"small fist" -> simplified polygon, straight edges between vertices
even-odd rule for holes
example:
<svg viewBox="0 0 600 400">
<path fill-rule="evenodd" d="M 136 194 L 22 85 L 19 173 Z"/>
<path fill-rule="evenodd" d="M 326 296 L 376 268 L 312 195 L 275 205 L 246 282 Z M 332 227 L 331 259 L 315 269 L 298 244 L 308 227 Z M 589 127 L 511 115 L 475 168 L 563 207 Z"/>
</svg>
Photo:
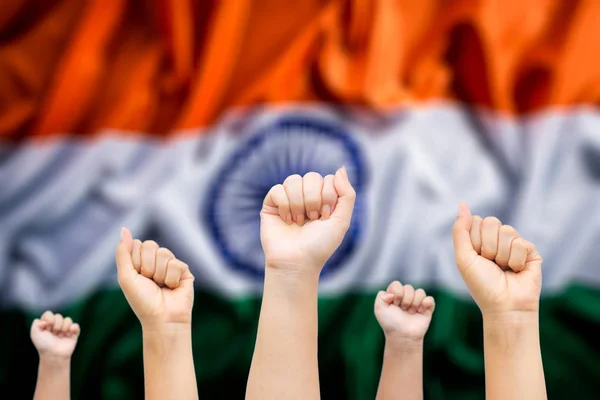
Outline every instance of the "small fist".
<svg viewBox="0 0 600 400">
<path fill-rule="evenodd" d="M 495 217 L 482 218 L 478 216 L 472 216 L 467 204 L 461 203 L 459 207 L 459 214 L 453 228 L 453 238 L 456 264 L 472 296 L 484 314 L 511 311 L 537 311 L 539 306 L 539 298 L 541 291 L 541 270 L 542 260 L 533 244 L 523 239 L 513 227 L 503 224 Z"/>
<path fill-rule="evenodd" d="M 374 307 L 375 315 L 386 336 L 386 340 L 394 340 L 408 342 L 422 342 L 430 323 L 435 306 L 435 302 L 432 296 L 427 296 L 425 291 L 420 288 L 416 290 L 410 285 L 402 285 L 399 281 L 394 281 L 388 287 L 386 291 L 380 291 L 376 298 Z"/>
<path fill-rule="evenodd" d="M 328 175 L 324 178 L 313 172 L 308 173 L 303 177 L 296 175 L 289 176 L 283 183 L 273 187 L 265 197 L 261 214 L 261 240 L 266 259 L 266 266 L 282 270 L 319 271 L 341 243 L 347 230 L 350 226 L 356 193 L 350 183 L 345 168 L 340 168 L 335 175 Z"/>
<path fill-rule="evenodd" d="M 33 321 L 31 328 L 31 339 L 39 354 L 40 358 L 70 359 L 77 343 L 80 332 L 80 328 L 78 324 L 73 322 L 70 317 L 63 318 L 62 314 L 54 314 L 50 311 L 46 311 L 40 318 Z"/>
<path fill-rule="evenodd" d="M 194 293 L 193 284 L 194 278 L 189 269 L 188 265 L 177 259 L 171 251 L 165 248 L 161 248 L 153 241 L 145 241 L 133 240 L 130 231 L 122 227 L 121 238 L 116 251 L 116 259 L 119 283 L 131 307 L 144 327 L 151 328 L 160 328 L 168 324 L 191 323 L 191 313 L 193 305 Z"/>
</svg>

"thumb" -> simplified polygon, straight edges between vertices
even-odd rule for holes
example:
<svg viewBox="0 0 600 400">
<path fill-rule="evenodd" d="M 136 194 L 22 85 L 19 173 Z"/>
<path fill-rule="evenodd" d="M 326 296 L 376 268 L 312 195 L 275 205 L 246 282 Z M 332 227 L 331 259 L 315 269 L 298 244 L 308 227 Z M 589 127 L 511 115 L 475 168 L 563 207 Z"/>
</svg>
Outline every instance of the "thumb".
<svg viewBox="0 0 600 400">
<path fill-rule="evenodd" d="M 390 305 L 393 301 L 395 297 L 394 294 L 381 290 L 378 293 L 375 300 L 375 309 L 376 311 Z"/>
<path fill-rule="evenodd" d="M 334 211 L 330 217 L 336 219 L 347 229 L 349 226 L 351 221 L 356 195 L 356 193 L 348 178 L 347 172 L 345 166 L 336 171 L 334 178 L 334 186 L 338 196 L 337 205 L 336 203 Z"/>
<path fill-rule="evenodd" d="M 194 281 L 195 279 L 189 268 L 190 267 L 187 267 L 182 274 L 181 278 L 180 279 L 180 286 L 184 288 L 193 290 Z"/>
<path fill-rule="evenodd" d="M 470 235 L 470 231 L 472 222 L 472 218 L 471 211 L 465 203 L 461 202 L 459 205 L 458 215 L 455 222 L 452 230 L 452 234 L 455 254 L 455 260 L 457 265 L 461 271 L 465 268 L 470 267 L 475 261 L 477 254 L 473 247 Z"/>
<path fill-rule="evenodd" d="M 123 227 L 121 230 L 121 235 L 119 243 L 116 250 L 116 262 L 119 276 L 120 280 L 123 279 L 130 279 L 137 274 L 134 267 L 132 262 L 131 253 L 133 249 L 133 239 L 130 232 L 127 228 Z"/>
<path fill-rule="evenodd" d="M 525 263 L 525 270 L 530 270 L 538 274 L 541 274 L 541 270 L 542 264 L 543 259 L 542 258 L 537 251 L 536 246 L 532 243 L 526 240 L 522 239 L 525 245 L 526 251 L 527 251 L 527 255 Z"/>
<path fill-rule="evenodd" d="M 387 292 L 383 291 L 380 291 L 378 296 L 380 300 L 384 303 L 388 305 L 392 303 L 395 298 L 395 295 L 392 293 Z"/>
<path fill-rule="evenodd" d="M 39 319 L 34 319 L 33 323 L 32 324 L 32 331 L 39 331 L 44 329 L 46 325 L 46 322 Z"/>
</svg>

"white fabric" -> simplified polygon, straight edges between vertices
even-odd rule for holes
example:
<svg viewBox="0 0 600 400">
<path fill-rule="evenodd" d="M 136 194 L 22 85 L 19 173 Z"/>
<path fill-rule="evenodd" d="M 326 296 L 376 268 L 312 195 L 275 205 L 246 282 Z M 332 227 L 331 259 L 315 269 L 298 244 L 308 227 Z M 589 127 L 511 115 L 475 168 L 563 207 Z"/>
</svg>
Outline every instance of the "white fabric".
<svg viewBox="0 0 600 400">
<path fill-rule="evenodd" d="M 248 139 L 281 118 L 292 115 L 322 121 L 346 131 L 359 146 L 364 164 L 363 206 L 357 213 L 362 225 L 355 248 L 338 268 L 321 279 L 321 294 L 327 296 L 350 290 L 377 289 L 396 279 L 415 284 L 429 283 L 463 294 L 467 292 L 454 265 L 450 232 L 459 200 L 466 201 L 477 215 L 494 215 L 517 228 L 523 236 L 536 244 L 544 259 L 544 291 L 552 292 L 575 280 L 600 286 L 600 254 L 596 249 L 600 239 L 600 115 L 594 109 L 553 110 L 519 121 L 484 112 L 469 113 L 457 105 L 438 105 L 400 111 L 382 118 L 363 111 L 318 107 L 280 107 L 251 113 L 235 111 L 206 131 L 188 132 L 166 143 L 110 131 L 91 142 L 59 140 L 0 149 L 0 287 L 2 304 L 33 309 L 52 308 L 78 299 L 106 285 L 116 285 L 114 250 L 121 226 L 129 226 L 137 237 L 155 239 L 191 266 L 198 284 L 231 297 L 258 294 L 263 281 L 233 268 L 218 247 L 212 229 L 206 223 L 205 212 L 217 174 Z M 271 140 L 247 164 L 256 170 L 256 182 L 285 170 L 285 156 L 295 163 L 309 163 L 328 171 L 347 155 L 332 141 L 315 142 L 314 136 L 291 133 L 284 139 Z M 219 222 L 240 233 L 231 247 L 248 250 L 248 259 L 256 265 L 261 256 L 256 227 L 258 216 L 236 214 L 246 206 L 244 195 L 228 189 L 228 197 L 216 199 L 233 205 L 232 212 L 219 211 Z M 240 169 L 239 177 L 252 176 L 254 169 Z"/>
</svg>

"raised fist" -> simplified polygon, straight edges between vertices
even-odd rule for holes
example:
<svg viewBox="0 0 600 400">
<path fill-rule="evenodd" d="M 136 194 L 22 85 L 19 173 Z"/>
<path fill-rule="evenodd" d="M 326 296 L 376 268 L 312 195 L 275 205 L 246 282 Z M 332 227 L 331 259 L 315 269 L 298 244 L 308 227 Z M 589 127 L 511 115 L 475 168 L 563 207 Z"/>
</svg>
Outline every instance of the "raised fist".
<svg viewBox="0 0 600 400">
<path fill-rule="evenodd" d="M 194 297 L 193 282 L 194 278 L 186 264 L 176 258 L 171 251 L 165 248 L 161 248 L 153 241 L 145 241 L 133 240 L 130 232 L 126 228 L 122 228 L 120 241 L 116 251 L 116 259 L 119 283 L 130 305 L 144 328 L 159 328 L 169 324 L 190 323 Z"/>
<path fill-rule="evenodd" d="M 411 285 L 402 285 L 399 281 L 394 281 L 388 287 L 386 291 L 380 291 L 376 297 L 374 307 L 375 315 L 386 336 L 386 340 L 394 340 L 408 342 L 422 342 L 430 323 L 435 306 L 434 298 L 427 295 L 423 289 L 419 289 L 415 290 Z"/>
<path fill-rule="evenodd" d="M 533 244 L 521 238 L 513 227 L 503 224 L 495 217 L 482 218 L 478 216 L 472 216 L 467 204 L 461 203 L 459 207 L 459 213 L 453 228 L 453 238 L 456 264 L 472 296 L 483 313 L 493 313 L 509 311 L 537 311 L 539 307 L 539 298 L 541 291 L 541 268 L 542 260 Z"/>
<path fill-rule="evenodd" d="M 265 197 L 261 213 L 261 240 L 266 259 L 266 267 L 283 270 L 320 272 L 325 263 L 338 247 L 350 225 L 356 194 L 348 178 L 345 168 L 340 168 L 335 175 L 328 175 L 324 178 L 313 172 L 308 173 L 303 177 L 296 175 L 289 176 L 284 182 L 273 187 Z"/>
<path fill-rule="evenodd" d="M 70 317 L 63 318 L 62 314 L 54 314 L 50 311 L 46 311 L 40 318 L 33 321 L 31 328 L 31 339 L 39 354 L 40 358 L 47 357 L 61 359 L 69 359 L 74 351 L 80 332 L 80 328 L 78 324 L 73 322 Z"/>
</svg>

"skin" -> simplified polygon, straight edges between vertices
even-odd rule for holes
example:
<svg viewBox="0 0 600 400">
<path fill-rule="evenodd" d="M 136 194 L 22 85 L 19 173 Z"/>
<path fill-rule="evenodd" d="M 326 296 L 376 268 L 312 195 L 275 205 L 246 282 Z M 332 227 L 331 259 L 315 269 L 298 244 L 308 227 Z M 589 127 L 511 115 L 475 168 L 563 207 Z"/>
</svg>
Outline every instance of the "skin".
<svg viewBox="0 0 600 400">
<path fill-rule="evenodd" d="M 507 225 L 503 225 L 497 218 L 473 216 L 466 204 L 460 203 L 459 212 L 453 228 L 453 237 L 456 264 L 472 296 L 482 312 L 484 324 L 484 345 L 486 380 L 486 399 L 547 399 L 539 338 L 539 299 L 541 291 L 541 270 L 542 260 L 533 244 L 521 238 L 515 229 Z"/>
<path fill-rule="evenodd" d="M 428 329 L 435 306 L 434 298 L 427 295 L 423 289 L 415 289 L 410 285 L 403 285 L 397 281 L 393 281 L 388 287 L 386 291 L 380 291 L 376 298 L 374 306 L 375 315 L 384 332 L 386 341 L 382 371 L 377 396 L 377 400 L 396 399 L 401 392 L 403 399 L 423 399 L 423 340 Z"/>
<path fill-rule="evenodd" d="M 64 318 L 61 314 L 54 314 L 47 310 L 40 318 L 33 321 L 31 329 L 31 339 L 38 352 L 40 360 L 34 400 L 70 399 L 70 361 L 80 333 L 80 327 L 69 317 Z"/>
<path fill-rule="evenodd" d="M 264 290 L 256 343 L 247 386 L 246 399 L 315 399 L 320 397 L 318 374 L 317 349 L 317 297 L 319 276 L 323 266 L 340 244 L 350 224 L 356 194 L 349 181 L 345 168 L 341 168 L 333 175 L 329 175 L 324 178 L 313 172 L 302 177 L 295 175 L 288 177 L 283 184 L 274 186 L 265 198 L 261 212 L 261 239 L 266 259 Z"/>
<path fill-rule="evenodd" d="M 126 298 L 142 325 L 143 341 L 145 393 L 146 399 L 198 399 L 198 394 L 193 361 L 191 334 L 191 315 L 194 298 L 193 277 L 187 265 L 175 257 L 172 252 L 165 248 L 161 248 L 153 241 L 145 241 L 133 240 L 131 234 L 126 228 L 122 228 L 121 237 L 116 253 L 119 283 Z"/>
</svg>

